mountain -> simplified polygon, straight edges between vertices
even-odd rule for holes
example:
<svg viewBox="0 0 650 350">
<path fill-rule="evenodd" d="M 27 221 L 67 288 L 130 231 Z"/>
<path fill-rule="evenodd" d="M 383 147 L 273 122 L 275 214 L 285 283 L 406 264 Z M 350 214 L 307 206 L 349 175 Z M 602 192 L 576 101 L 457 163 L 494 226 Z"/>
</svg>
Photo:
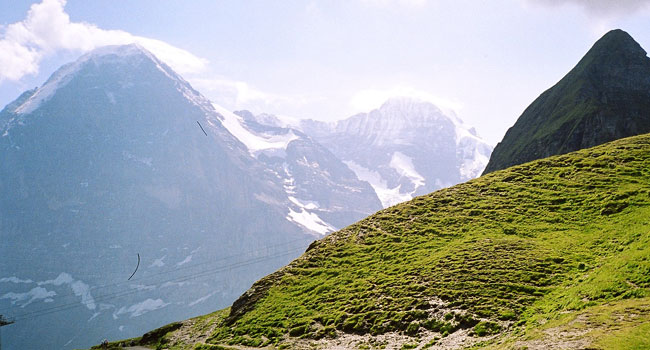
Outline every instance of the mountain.
<svg viewBox="0 0 650 350">
<path fill-rule="evenodd" d="M 322 234 L 328 233 L 353 223 L 381 209 L 381 204 L 373 189 L 367 182 L 359 180 L 355 174 L 340 160 L 324 147 L 297 129 L 288 127 L 275 116 L 267 114 L 254 115 L 249 111 L 234 112 L 241 117 L 239 125 L 249 133 L 248 137 L 242 136 L 242 139 L 262 138 L 287 140 L 286 147 L 279 150 L 269 148 L 256 150 L 256 159 L 264 163 L 282 185 L 294 206 L 290 210 L 289 217 L 294 221 Z"/>
<path fill-rule="evenodd" d="M 466 126 L 455 116 L 445 114 L 433 104 L 415 99 L 402 97 L 388 100 L 380 108 L 367 113 L 359 114 L 332 124 L 310 120 L 302 120 L 299 128 L 325 146 L 341 159 L 355 172 L 359 179 L 367 181 L 372 185 L 384 207 L 390 206 L 410 199 L 418 195 L 424 194 L 468 180 L 478 176 L 486 165 L 492 148 L 478 137 L 475 130 Z"/>
<path fill-rule="evenodd" d="M 256 279 L 286 264 L 324 231 L 303 224 L 318 216 L 299 210 L 297 202 L 305 197 L 287 195 L 287 187 L 265 163 L 258 160 L 250 147 L 233 133 L 233 115 L 215 106 L 151 53 L 136 45 L 100 48 L 57 70 L 41 87 L 26 92 L 0 112 L 0 242 L 0 314 L 15 317 L 16 323 L 3 329 L 3 345 L 9 349 L 76 348 L 89 345 L 103 338 L 125 338 L 176 319 L 185 318 L 228 305 Z M 369 204 L 350 214 L 331 213 L 333 225 L 342 225 L 372 211 Z M 292 141 L 286 135 L 254 145 L 280 150 Z M 291 157 L 300 155 L 300 142 L 286 150 Z M 364 186 L 358 182 L 350 182 L 351 191 Z M 336 202 L 322 204 L 324 209 Z"/>
<path fill-rule="evenodd" d="M 165 349 L 237 349 L 247 347 L 306 349 L 555 349 L 640 349 L 650 347 L 650 259 L 650 133 L 566 154 L 538 160 L 503 170 L 393 206 L 311 244 L 303 256 L 257 282 L 229 308 L 158 329 L 130 342 Z"/>
<path fill-rule="evenodd" d="M 650 132 L 650 59 L 638 43 L 628 34 L 621 30 L 612 30 L 599 39 L 574 68 L 554 86 L 543 93 L 527 108 L 496 147 L 484 172 L 487 173 L 529 161 L 593 146 L 621 138 Z"/>
</svg>

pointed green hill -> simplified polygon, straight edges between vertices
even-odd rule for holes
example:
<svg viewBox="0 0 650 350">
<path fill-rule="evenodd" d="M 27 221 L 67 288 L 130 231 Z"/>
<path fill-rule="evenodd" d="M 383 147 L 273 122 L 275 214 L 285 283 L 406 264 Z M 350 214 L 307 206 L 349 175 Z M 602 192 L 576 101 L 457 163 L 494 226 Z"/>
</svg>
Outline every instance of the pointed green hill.
<svg viewBox="0 0 650 350">
<path fill-rule="evenodd" d="M 462 348 L 555 348 L 566 335 L 579 348 L 642 348 L 650 345 L 645 335 L 650 323 L 650 133 L 516 166 L 391 207 L 312 244 L 302 257 L 258 282 L 228 309 L 184 322 L 179 329 L 151 341 L 162 349 L 220 349 L 250 347 L 309 349 L 357 348 L 361 349 Z"/>
<path fill-rule="evenodd" d="M 650 60 L 641 46 L 627 33 L 621 30 L 612 30 L 599 39 L 574 68 L 554 86 L 546 91 L 531 104 L 507 132 L 503 139 L 494 149 L 484 174 L 533 160 L 590 147 L 621 138 L 650 132 Z"/>
</svg>

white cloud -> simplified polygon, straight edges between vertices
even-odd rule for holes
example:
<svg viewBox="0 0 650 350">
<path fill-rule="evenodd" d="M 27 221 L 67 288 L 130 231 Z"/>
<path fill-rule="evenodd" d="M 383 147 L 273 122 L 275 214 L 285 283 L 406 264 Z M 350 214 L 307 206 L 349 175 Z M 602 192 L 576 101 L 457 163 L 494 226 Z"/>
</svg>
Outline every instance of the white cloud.
<svg viewBox="0 0 650 350">
<path fill-rule="evenodd" d="M 431 93 L 406 86 L 395 86 L 395 87 L 380 89 L 364 89 L 354 94 L 349 103 L 354 113 L 365 112 L 378 108 L 387 100 L 393 97 L 409 97 L 430 102 L 447 113 L 453 113 L 463 108 L 460 103 L 435 95 Z"/>
<path fill-rule="evenodd" d="M 6 26 L 0 36 L 0 80 L 18 80 L 26 75 L 38 73 L 39 65 L 44 57 L 55 54 L 58 50 L 70 50 L 86 52 L 101 46 L 137 43 L 148 49 L 159 58 L 181 74 L 194 73 L 199 72 L 205 69 L 207 61 L 190 53 L 159 40 L 134 35 L 121 30 L 106 30 L 99 28 L 93 24 L 82 22 L 71 22 L 69 17 L 65 10 L 66 0 L 42 0 L 42 2 L 31 6 L 24 20 Z"/>
<path fill-rule="evenodd" d="M 190 80 L 193 86 L 201 91 L 203 91 L 207 94 L 220 96 L 221 101 L 214 101 L 224 105 L 230 105 L 234 107 L 241 106 L 252 103 L 270 104 L 282 99 L 284 97 L 270 93 L 264 92 L 252 86 L 246 82 L 221 78 L 195 78 Z"/>
<path fill-rule="evenodd" d="M 650 0 L 527 0 L 528 2 L 533 3 L 552 6 L 571 5 L 576 5 L 581 7 L 589 13 L 589 14 L 601 17 L 608 17 L 632 14 L 642 10 L 650 8 Z"/>
<path fill-rule="evenodd" d="M 221 77 L 216 78 L 192 78 L 188 79 L 194 88 L 200 91 L 215 103 L 230 110 L 248 109 L 255 113 L 266 112 L 278 113 L 278 111 L 292 111 L 304 106 L 312 104 L 323 99 L 319 96 L 290 94 L 282 95 L 270 92 L 264 91 L 243 81 L 229 79 Z"/>
</svg>

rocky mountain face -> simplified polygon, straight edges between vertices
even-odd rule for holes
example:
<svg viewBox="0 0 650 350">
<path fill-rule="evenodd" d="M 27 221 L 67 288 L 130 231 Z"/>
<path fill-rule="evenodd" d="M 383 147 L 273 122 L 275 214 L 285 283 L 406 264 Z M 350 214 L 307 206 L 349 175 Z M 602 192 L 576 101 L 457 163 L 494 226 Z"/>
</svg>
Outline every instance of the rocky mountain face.
<svg viewBox="0 0 650 350">
<path fill-rule="evenodd" d="M 355 172 L 358 178 L 369 182 L 376 192 L 384 207 L 408 200 L 415 196 L 424 194 L 468 180 L 478 176 L 486 165 L 492 148 L 478 136 L 473 128 L 466 127 L 456 116 L 445 114 L 433 104 L 409 98 L 392 98 L 379 108 L 368 113 L 359 114 L 335 123 L 327 123 L 310 120 L 302 120 L 299 128 L 329 149 Z"/>
<path fill-rule="evenodd" d="M 593 146 L 624 137 L 650 132 L 650 61 L 645 52 L 631 36 L 622 30 L 612 30 L 598 40 L 574 68 L 554 86 L 538 97 L 523 113 L 496 147 L 485 170 L 486 173 L 529 161 Z"/>
<path fill-rule="evenodd" d="M 289 141 L 286 147 L 281 150 L 266 149 L 257 151 L 256 156 L 281 183 L 293 205 L 290 209 L 289 218 L 293 221 L 320 233 L 328 233 L 357 221 L 381 209 L 381 204 L 373 189 L 367 182 L 359 180 L 355 174 L 340 160 L 327 149 L 299 130 L 288 127 L 280 127 L 284 124 L 274 115 L 263 114 L 255 116 L 249 111 L 234 112 L 243 118 L 242 126 L 257 137 L 285 138 Z"/>
<path fill-rule="evenodd" d="M 297 349 L 507 349 L 649 349 L 650 301 L 650 222 L 650 133 L 566 154 L 550 157 L 506 169 L 390 207 L 311 244 L 302 256 L 252 285 L 231 307 L 151 332 L 133 343 L 169 349 L 254 348 Z"/>
<path fill-rule="evenodd" d="M 103 339 L 127 338 L 170 321 L 195 315 L 228 305 L 256 279 L 279 268 L 298 255 L 315 238 L 333 232 L 392 204 L 477 176 L 487 161 L 491 148 L 454 117 L 446 115 L 429 103 L 406 99 L 392 99 L 377 110 L 332 124 L 309 121 L 293 126 L 270 114 L 233 113 L 207 100 L 165 64 L 137 45 L 100 48 L 57 70 L 42 87 L 27 91 L 0 112 L 0 242 L 0 312 L 17 320 L 4 335 L 3 344 L 10 349 L 79 348 Z M 34 338 L 33 329 L 44 330 Z"/>
<path fill-rule="evenodd" d="M 167 66 L 141 47 L 131 45 L 99 49 L 60 69 L 41 87 L 24 93 L 0 113 L 0 286 L 0 313 L 17 318 L 15 324 L 3 332 L 3 345 L 9 349 L 78 348 L 105 338 L 124 338 L 175 319 L 179 319 L 227 305 L 256 279 L 280 267 L 299 254 L 313 238 L 371 212 L 373 196 L 349 216 L 333 210 L 342 199 L 317 198 L 327 231 L 304 224 L 317 216 L 307 211 L 312 203 L 287 176 L 277 180 L 282 165 L 271 168 L 255 157 L 253 149 L 230 132 L 233 127 L 231 115 L 219 110 Z M 301 153 L 308 143 L 297 134 L 264 141 L 254 147 L 281 150 L 290 140 L 295 144 L 285 150 L 289 165 L 305 161 L 305 167 L 286 166 L 296 182 L 325 181 L 308 171 L 315 160 Z M 351 180 L 340 185 L 371 193 L 367 185 Z M 127 280 L 139 262 L 139 267 L 131 282 Z M 295 195 L 286 189 L 295 185 Z"/>
</svg>

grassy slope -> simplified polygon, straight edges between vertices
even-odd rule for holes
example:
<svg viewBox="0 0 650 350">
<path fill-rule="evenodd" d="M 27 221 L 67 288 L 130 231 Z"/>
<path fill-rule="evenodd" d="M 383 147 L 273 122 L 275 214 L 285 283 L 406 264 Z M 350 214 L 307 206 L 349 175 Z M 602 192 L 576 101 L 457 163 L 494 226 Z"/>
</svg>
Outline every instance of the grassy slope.
<svg viewBox="0 0 650 350">
<path fill-rule="evenodd" d="M 486 168 L 485 173 L 509 167 L 553 154 L 561 154 L 624 137 L 650 132 L 650 117 L 647 112 L 650 108 L 650 101 L 648 91 L 644 86 L 639 77 L 647 77 L 650 72 L 650 60 L 645 55 L 645 51 L 626 33 L 620 30 L 615 30 L 608 33 L 595 44 L 571 71 L 556 84 L 540 95 L 520 116 L 514 126 L 508 130 L 503 140 L 496 147 Z M 625 79 L 639 79 L 631 82 Z"/>
<path fill-rule="evenodd" d="M 547 347 L 558 339 L 556 333 L 576 335 L 568 331 L 576 327 L 591 330 L 578 335 L 596 347 L 625 349 L 650 346 L 644 336 L 650 320 L 650 158 L 650 134 L 620 140 L 589 149 L 536 161 L 489 174 L 482 177 L 381 211 L 313 244 L 307 252 L 288 266 L 258 282 L 245 297 L 234 305 L 228 322 L 220 315 L 203 342 L 210 344 L 256 346 L 289 343 L 298 338 L 319 339 L 353 333 L 378 335 L 390 332 L 411 335 L 414 345 L 422 333 L 434 331 L 442 337 L 469 328 L 475 336 L 501 331 L 502 335 L 475 346 L 500 348 Z M 621 321 L 624 314 L 636 314 L 641 316 Z"/>
</svg>

